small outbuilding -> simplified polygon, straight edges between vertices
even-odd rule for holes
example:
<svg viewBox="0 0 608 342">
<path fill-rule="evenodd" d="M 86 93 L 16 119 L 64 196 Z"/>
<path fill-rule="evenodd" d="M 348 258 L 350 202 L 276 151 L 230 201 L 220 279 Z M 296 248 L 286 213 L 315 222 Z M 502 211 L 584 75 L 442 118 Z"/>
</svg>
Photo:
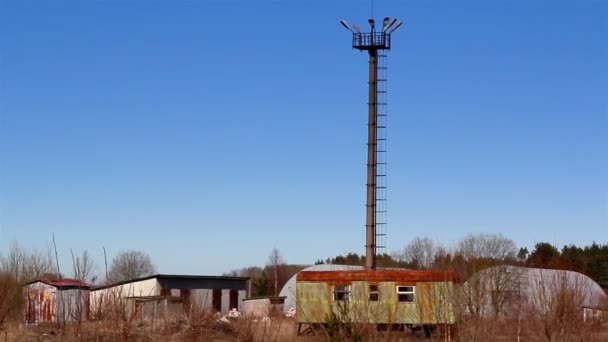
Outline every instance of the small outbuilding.
<svg viewBox="0 0 608 342">
<path fill-rule="evenodd" d="M 383 325 L 418 326 L 432 326 L 442 324 L 450 325 L 455 323 L 455 312 L 452 299 L 457 281 L 455 273 L 448 271 L 420 271 L 397 269 L 377 270 L 319 271 L 299 272 L 296 279 L 296 296 L 298 331 L 303 324 L 325 324 L 331 316 L 341 322 L 356 323 L 367 323 Z"/>
<path fill-rule="evenodd" d="M 73 279 L 39 279 L 28 283 L 24 285 L 25 308 L 25 324 L 34 324 L 48 322 L 70 322 L 84 320 L 88 319 L 89 311 L 88 309 L 90 285 L 79 280 Z"/>
</svg>

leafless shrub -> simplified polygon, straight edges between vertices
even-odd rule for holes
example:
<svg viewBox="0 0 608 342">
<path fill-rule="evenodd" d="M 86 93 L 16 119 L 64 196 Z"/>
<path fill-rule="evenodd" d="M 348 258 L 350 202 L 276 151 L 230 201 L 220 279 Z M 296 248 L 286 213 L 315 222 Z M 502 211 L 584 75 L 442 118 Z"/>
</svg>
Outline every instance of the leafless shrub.
<svg viewBox="0 0 608 342">
<path fill-rule="evenodd" d="M 279 287 L 279 270 L 282 266 L 286 264 L 286 263 L 279 250 L 275 247 L 270 254 L 269 259 L 267 264 L 267 268 L 270 268 L 272 271 L 273 288 L 272 292 L 274 296 L 277 296 L 280 290 Z"/>
<path fill-rule="evenodd" d="M 5 323 L 7 320 L 14 319 L 22 305 L 23 299 L 21 295 L 21 286 L 15 279 L 8 274 L 0 274 L 0 331 L 5 330 Z"/>
<path fill-rule="evenodd" d="M 0 258 L 0 272 L 10 275 L 15 280 L 20 283 L 25 283 L 47 275 L 51 275 L 56 276 L 52 257 L 51 250 L 43 251 L 33 249 L 29 250 L 22 248 L 18 243 L 13 242 L 10 247 L 8 253 Z"/>
</svg>

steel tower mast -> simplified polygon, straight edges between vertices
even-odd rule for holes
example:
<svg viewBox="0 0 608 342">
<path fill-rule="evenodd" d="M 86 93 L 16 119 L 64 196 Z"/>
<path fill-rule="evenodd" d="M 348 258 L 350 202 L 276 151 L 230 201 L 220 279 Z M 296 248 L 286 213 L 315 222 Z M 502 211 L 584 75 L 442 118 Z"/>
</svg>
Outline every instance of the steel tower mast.
<svg viewBox="0 0 608 342">
<path fill-rule="evenodd" d="M 342 19 L 340 23 L 352 33 L 352 48 L 362 51 L 368 51 L 369 57 L 368 121 L 367 164 L 366 207 L 366 268 L 373 269 L 377 267 L 376 258 L 378 250 L 385 247 L 383 242 L 386 232 L 386 127 L 386 53 L 391 47 L 391 33 L 401 26 L 403 22 L 398 22 L 396 18 L 385 17 L 380 31 L 376 30 L 374 18 L 367 20 L 371 28 L 370 32 L 362 32 L 356 24 L 352 26 Z"/>
</svg>

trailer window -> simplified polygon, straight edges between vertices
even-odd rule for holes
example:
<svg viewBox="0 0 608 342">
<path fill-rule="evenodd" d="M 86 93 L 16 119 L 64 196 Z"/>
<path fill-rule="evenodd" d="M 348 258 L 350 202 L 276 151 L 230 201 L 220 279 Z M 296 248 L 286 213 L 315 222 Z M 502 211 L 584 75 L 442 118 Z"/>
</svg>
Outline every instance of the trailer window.
<svg viewBox="0 0 608 342">
<path fill-rule="evenodd" d="M 379 292 L 378 285 L 370 285 L 369 288 L 369 301 L 378 301 L 379 299 Z"/>
<path fill-rule="evenodd" d="M 397 286 L 398 301 L 401 302 L 414 302 L 415 292 L 415 286 Z"/>
<path fill-rule="evenodd" d="M 334 288 L 334 300 L 339 301 L 347 301 L 349 300 L 350 290 L 350 286 L 346 285 L 336 285 Z"/>
</svg>

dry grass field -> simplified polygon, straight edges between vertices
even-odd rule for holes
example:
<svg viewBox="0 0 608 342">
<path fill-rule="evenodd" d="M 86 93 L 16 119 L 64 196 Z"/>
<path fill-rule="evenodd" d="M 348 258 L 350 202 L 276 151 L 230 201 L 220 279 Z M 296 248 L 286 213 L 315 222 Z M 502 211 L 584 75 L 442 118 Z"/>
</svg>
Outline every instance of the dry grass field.
<svg viewBox="0 0 608 342">
<path fill-rule="evenodd" d="M 375 327 L 363 326 L 330 332 L 320 328 L 311 333 L 295 336 L 296 325 L 294 320 L 280 317 L 267 321 L 247 319 L 235 319 L 225 322 L 208 317 L 197 322 L 185 320 L 178 323 L 167 322 L 153 326 L 140 322 L 131 322 L 114 320 L 108 321 L 86 322 L 58 325 L 45 324 L 30 326 L 15 323 L 6 325 L 0 336 L 0 341 L 50 342 L 61 341 L 153 341 L 278 341 L 405 341 L 448 341 L 448 337 L 442 334 L 436 334 L 429 338 L 424 337 L 420 332 L 402 331 L 378 331 Z M 581 327 L 580 334 L 574 334 L 566 340 L 550 340 L 544 335 L 542 330 L 534 329 L 533 321 L 519 332 L 519 341 L 530 341 L 597 342 L 608 341 L 608 323 L 598 324 Z M 508 324 L 489 325 L 481 328 L 473 339 L 469 331 L 474 327 L 459 326 L 459 332 L 449 340 L 454 341 L 518 341 L 516 329 Z"/>
</svg>

